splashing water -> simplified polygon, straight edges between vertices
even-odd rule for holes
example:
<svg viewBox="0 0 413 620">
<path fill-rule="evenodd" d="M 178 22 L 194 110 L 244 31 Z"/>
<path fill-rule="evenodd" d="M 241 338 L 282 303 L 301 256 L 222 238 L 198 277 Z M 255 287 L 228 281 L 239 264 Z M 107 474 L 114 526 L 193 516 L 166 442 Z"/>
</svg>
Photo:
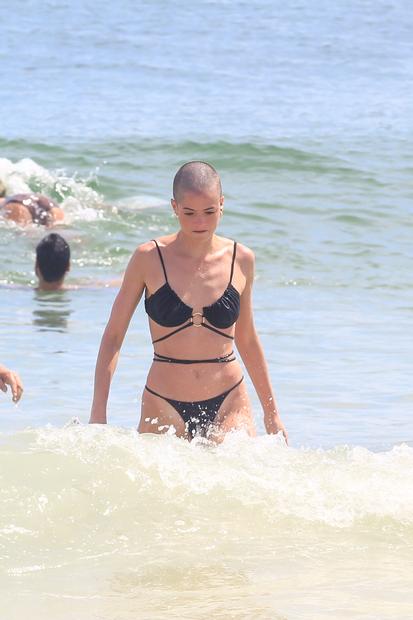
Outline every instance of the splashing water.
<svg viewBox="0 0 413 620">
<path fill-rule="evenodd" d="M 230 435 L 221 446 L 213 446 L 202 440 L 189 444 L 172 436 L 139 436 L 135 431 L 107 427 L 72 425 L 61 429 L 49 427 L 1 436 L 0 462 L 3 473 L 1 535 L 2 570 L 10 598 L 23 588 L 26 595 L 18 595 L 20 614 L 26 609 L 28 592 L 39 613 L 50 602 L 61 618 L 71 617 L 64 610 L 68 598 L 81 619 L 95 612 L 99 618 L 110 618 L 116 609 L 117 617 L 133 618 L 136 613 L 149 618 L 168 609 L 168 617 L 177 618 L 188 603 L 194 618 L 203 618 L 208 609 L 219 618 L 278 617 L 305 618 L 303 614 L 323 592 L 325 610 L 337 595 L 351 597 L 359 586 L 359 569 L 368 571 L 372 589 L 377 587 L 382 594 L 366 595 L 365 603 L 372 611 L 385 600 L 391 566 L 391 587 L 398 591 L 411 585 L 413 537 L 413 449 L 402 445 L 380 454 L 361 448 L 339 447 L 331 450 L 289 449 L 272 437 L 262 437 L 252 440 L 241 434 Z M 298 578 L 301 603 L 297 603 Z M 334 618 L 344 617 L 338 608 Z M 316 617 L 328 617 L 319 611 Z M 266 600 L 264 608 L 257 601 Z"/>
</svg>

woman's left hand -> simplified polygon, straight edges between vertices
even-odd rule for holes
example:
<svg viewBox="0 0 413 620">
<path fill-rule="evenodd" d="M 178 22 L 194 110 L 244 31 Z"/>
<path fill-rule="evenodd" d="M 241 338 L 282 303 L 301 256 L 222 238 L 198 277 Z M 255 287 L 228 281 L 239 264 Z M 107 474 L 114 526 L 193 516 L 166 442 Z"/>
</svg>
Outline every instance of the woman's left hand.
<svg viewBox="0 0 413 620">
<path fill-rule="evenodd" d="M 12 393 L 12 399 L 14 403 L 17 403 L 20 399 L 23 392 L 23 386 L 19 376 L 16 372 L 10 370 L 4 366 L 0 365 L 0 388 L 3 392 L 7 392 L 7 385 L 9 385 L 11 389 Z"/>
<path fill-rule="evenodd" d="M 280 418 L 279 414 L 276 413 L 264 414 L 264 423 L 267 434 L 276 434 L 281 431 L 283 435 L 287 445 L 288 445 L 288 434 L 286 429 Z"/>
</svg>

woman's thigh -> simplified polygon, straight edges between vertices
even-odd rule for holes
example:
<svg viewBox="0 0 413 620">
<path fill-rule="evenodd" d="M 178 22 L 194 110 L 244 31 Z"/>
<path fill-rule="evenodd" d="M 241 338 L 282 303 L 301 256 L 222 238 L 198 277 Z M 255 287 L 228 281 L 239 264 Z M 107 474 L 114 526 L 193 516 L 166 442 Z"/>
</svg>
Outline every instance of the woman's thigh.
<svg viewBox="0 0 413 620">
<path fill-rule="evenodd" d="M 238 430 L 244 430 L 251 436 L 256 436 L 256 431 L 251 406 L 245 383 L 243 381 L 239 386 L 232 391 L 225 399 L 218 413 L 210 433 L 210 438 L 217 442 L 222 442 L 227 432 Z"/>
<path fill-rule="evenodd" d="M 168 432 L 171 427 L 175 429 L 176 436 L 181 437 L 186 437 L 186 430 L 184 421 L 178 413 L 168 402 L 157 396 L 152 394 L 145 389 L 142 396 L 141 409 L 141 417 L 137 432 L 144 433 L 149 433 L 162 434 Z"/>
</svg>

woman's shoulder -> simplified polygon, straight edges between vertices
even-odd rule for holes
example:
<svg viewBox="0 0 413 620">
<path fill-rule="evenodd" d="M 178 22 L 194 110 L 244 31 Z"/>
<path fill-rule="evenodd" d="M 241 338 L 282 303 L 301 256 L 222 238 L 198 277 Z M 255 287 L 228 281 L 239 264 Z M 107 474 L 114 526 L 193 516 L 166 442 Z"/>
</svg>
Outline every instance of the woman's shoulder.
<svg viewBox="0 0 413 620">
<path fill-rule="evenodd" d="M 152 265 L 155 259 L 159 260 L 158 252 L 158 248 L 164 248 L 169 244 L 170 240 L 170 236 L 158 237 L 147 241 L 137 246 L 131 258 L 132 262 L 138 263 L 144 267 Z"/>
<path fill-rule="evenodd" d="M 250 248 L 245 245 L 241 243 L 237 242 L 237 257 L 248 262 L 254 261 L 254 257 L 255 257 L 254 253 Z"/>
<path fill-rule="evenodd" d="M 237 259 L 241 270 L 244 274 L 247 280 L 248 281 L 252 281 L 254 277 L 255 265 L 255 256 L 253 251 L 248 247 L 243 244 L 237 242 Z"/>
<path fill-rule="evenodd" d="M 154 251 L 157 252 L 157 246 L 161 248 L 169 245 L 172 240 L 177 236 L 173 234 L 171 235 L 166 235 L 154 238 L 145 242 L 141 244 L 137 247 L 136 252 L 142 254 L 146 254 L 150 253 Z"/>
<path fill-rule="evenodd" d="M 228 241 L 232 244 L 236 243 L 236 257 L 238 262 L 246 266 L 254 264 L 255 257 L 253 251 L 247 246 L 240 242 L 228 239 Z"/>
<path fill-rule="evenodd" d="M 136 251 L 135 249 L 135 254 L 140 256 L 144 256 L 150 253 L 157 248 L 156 247 L 154 240 L 149 240 L 137 246 Z"/>
<path fill-rule="evenodd" d="M 236 244 L 236 260 L 242 271 L 247 274 L 253 272 L 254 268 L 255 258 L 254 252 L 247 246 L 235 240 L 228 238 L 220 237 L 220 241 L 229 249 L 235 248 L 235 242 Z"/>
<path fill-rule="evenodd" d="M 157 250 L 157 243 L 161 248 L 164 244 L 162 236 L 158 238 L 154 238 L 150 240 L 146 241 L 136 247 L 134 254 L 138 256 L 144 257 L 155 252 L 156 254 Z"/>
<path fill-rule="evenodd" d="M 228 238 L 222 236 L 218 236 L 219 239 L 223 247 L 226 246 L 232 250 L 234 248 L 234 244 L 236 244 L 236 254 L 237 258 L 253 258 L 254 254 L 252 250 L 248 247 L 240 242 L 236 239 Z"/>
</svg>

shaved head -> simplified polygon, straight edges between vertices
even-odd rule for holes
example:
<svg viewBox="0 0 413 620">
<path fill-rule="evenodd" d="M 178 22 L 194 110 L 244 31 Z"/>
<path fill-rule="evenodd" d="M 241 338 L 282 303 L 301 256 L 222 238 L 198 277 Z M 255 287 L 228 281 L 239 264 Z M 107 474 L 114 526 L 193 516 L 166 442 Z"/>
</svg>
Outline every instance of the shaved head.
<svg viewBox="0 0 413 620">
<path fill-rule="evenodd" d="M 207 191 L 216 189 L 220 197 L 222 196 L 222 188 L 219 175 L 213 166 L 206 162 L 200 161 L 191 161 L 183 165 L 178 171 L 175 176 L 173 184 L 173 194 L 174 198 L 178 203 L 186 192 L 190 192 L 199 194 Z"/>
</svg>

